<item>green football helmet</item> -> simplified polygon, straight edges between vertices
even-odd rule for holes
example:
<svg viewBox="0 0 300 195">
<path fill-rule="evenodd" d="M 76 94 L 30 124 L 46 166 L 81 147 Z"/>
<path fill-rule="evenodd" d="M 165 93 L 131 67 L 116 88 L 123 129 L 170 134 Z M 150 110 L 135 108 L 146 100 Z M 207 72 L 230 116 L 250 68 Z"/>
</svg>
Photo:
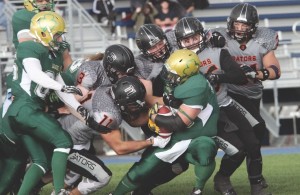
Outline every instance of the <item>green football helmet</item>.
<svg viewBox="0 0 300 195">
<path fill-rule="evenodd" d="M 200 60 L 196 53 L 190 50 L 184 49 L 179 49 L 172 53 L 164 65 L 161 75 L 164 81 L 169 84 L 173 85 L 177 85 L 181 84 L 187 80 L 189 78 L 199 73 L 200 64 Z"/>
<path fill-rule="evenodd" d="M 52 0 L 24 0 L 23 4 L 24 4 L 25 9 L 27 9 L 29 11 L 35 12 L 37 13 L 41 11 L 54 11 L 54 1 Z M 44 1 L 48 3 L 43 3 Z"/>
<path fill-rule="evenodd" d="M 51 50 L 55 50 L 58 51 L 61 42 L 57 41 L 58 38 L 66 32 L 64 19 L 58 14 L 54 12 L 48 11 L 45 11 L 38 13 L 32 18 L 30 28 L 30 34 L 37 40 L 45 46 L 47 46 L 51 48 Z"/>
</svg>

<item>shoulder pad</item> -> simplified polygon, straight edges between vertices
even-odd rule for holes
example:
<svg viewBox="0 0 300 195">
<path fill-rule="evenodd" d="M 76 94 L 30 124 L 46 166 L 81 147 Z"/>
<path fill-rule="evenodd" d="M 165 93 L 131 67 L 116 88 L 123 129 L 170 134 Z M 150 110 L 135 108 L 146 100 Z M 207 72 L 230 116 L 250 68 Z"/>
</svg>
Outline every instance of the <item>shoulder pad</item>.
<svg viewBox="0 0 300 195">
<path fill-rule="evenodd" d="M 227 29 L 223 27 L 218 27 L 220 28 L 211 29 L 211 33 L 212 32 L 216 31 L 222 34 L 226 40 L 228 40 L 233 39 L 228 35 L 227 30 Z"/>
<path fill-rule="evenodd" d="M 258 43 L 269 51 L 271 50 L 275 50 L 277 48 L 278 44 L 278 37 L 277 32 L 271 29 L 264 27 L 259 27 L 256 32 L 254 36 L 253 34 L 253 39 Z"/>
</svg>

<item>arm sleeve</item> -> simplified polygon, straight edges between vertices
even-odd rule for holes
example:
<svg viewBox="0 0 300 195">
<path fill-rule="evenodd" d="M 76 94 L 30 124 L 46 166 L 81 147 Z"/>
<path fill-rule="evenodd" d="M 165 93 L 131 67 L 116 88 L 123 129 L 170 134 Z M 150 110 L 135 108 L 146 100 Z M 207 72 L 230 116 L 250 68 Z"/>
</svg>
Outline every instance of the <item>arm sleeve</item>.
<svg viewBox="0 0 300 195">
<path fill-rule="evenodd" d="M 220 58 L 220 62 L 222 70 L 224 70 L 225 73 L 219 75 L 219 82 L 222 83 L 241 84 L 246 84 L 248 81 L 246 76 L 242 70 L 239 66 L 239 64 L 233 60 L 231 55 L 230 54 L 227 49 L 222 49 L 221 52 Z"/>
<path fill-rule="evenodd" d="M 39 60 L 35 58 L 25 58 L 24 60 L 23 58 L 23 63 L 24 69 L 31 80 L 45 88 L 47 88 L 55 90 L 61 90 L 63 86 L 63 85 L 51 78 L 44 72 L 42 71 L 42 67 Z"/>
<path fill-rule="evenodd" d="M 68 106 L 74 109 L 74 110 L 78 110 L 77 109 L 81 104 L 78 102 L 73 94 L 61 92 L 60 90 L 58 91 L 56 91 L 56 93 L 60 99 L 62 101 Z M 63 85 L 65 84 L 60 74 L 56 77 L 57 82 L 61 83 Z"/>
</svg>

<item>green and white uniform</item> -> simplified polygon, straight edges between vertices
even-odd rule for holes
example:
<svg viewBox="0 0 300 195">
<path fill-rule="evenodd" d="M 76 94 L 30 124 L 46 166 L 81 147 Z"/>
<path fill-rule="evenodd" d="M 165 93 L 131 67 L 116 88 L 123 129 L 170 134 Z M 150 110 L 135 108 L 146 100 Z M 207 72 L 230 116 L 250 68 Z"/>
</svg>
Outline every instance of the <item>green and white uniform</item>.
<svg viewBox="0 0 300 195">
<path fill-rule="evenodd" d="M 45 112 L 45 108 L 46 104 L 44 99 L 47 94 L 49 89 L 42 86 L 31 80 L 24 67 L 24 60 L 32 59 L 39 61 L 43 72 L 47 74 L 51 78 L 51 84 L 56 85 L 51 88 L 57 90 L 63 85 L 53 80 L 58 75 L 62 68 L 62 64 L 58 64 L 54 63 L 53 56 L 47 48 L 40 43 L 32 41 L 27 41 L 19 44 L 17 52 L 16 67 L 14 74 L 12 85 L 12 92 L 15 97 L 13 102 L 8 109 L 3 121 L 3 127 L 12 129 L 20 138 L 24 147 L 25 147 L 31 157 L 33 164 L 27 172 L 25 176 L 19 192 L 21 194 L 29 194 L 29 190 L 36 184 L 49 167 L 51 163 L 54 179 L 54 184 L 56 192 L 63 188 L 64 183 L 63 181 L 66 169 L 66 163 L 69 150 L 72 146 L 72 141 L 68 133 L 65 132 L 57 121 Z M 52 162 L 50 163 L 49 161 L 53 151 Z M 62 60 L 56 59 L 60 62 Z"/>
<path fill-rule="evenodd" d="M 30 25 L 32 17 L 37 13 L 33 12 L 32 12 L 25 9 L 21 9 L 14 13 L 13 17 L 12 18 L 13 36 L 13 43 L 16 49 L 18 48 L 19 43 L 17 35 L 19 31 L 26 29 L 30 29 Z"/>
<path fill-rule="evenodd" d="M 217 123 L 219 112 L 219 108 L 214 91 L 203 76 L 199 74 L 190 78 L 184 83 L 175 88 L 174 95 L 177 99 L 181 99 L 185 105 L 195 108 L 201 108 L 201 112 L 195 120 L 193 125 L 179 132 L 174 132 L 168 145 L 164 148 L 150 148 L 144 152 L 140 161 L 134 164 L 115 190 L 114 195 L 124 194 L 137 188 L 144 181 L 152 177 L 154 173 L 163 172 L 164 168 L 174 162 L 178 157 L 183 155 L 186 161 L 195 165 L 195 172 L 197 179 L 195 188 L 203 189 L 206 182 L 214 171 L 215 165 L 215 156 L 217 152 L 217 148 L 214 141 L 211 137 L 217 135 Z"/>
</svg>

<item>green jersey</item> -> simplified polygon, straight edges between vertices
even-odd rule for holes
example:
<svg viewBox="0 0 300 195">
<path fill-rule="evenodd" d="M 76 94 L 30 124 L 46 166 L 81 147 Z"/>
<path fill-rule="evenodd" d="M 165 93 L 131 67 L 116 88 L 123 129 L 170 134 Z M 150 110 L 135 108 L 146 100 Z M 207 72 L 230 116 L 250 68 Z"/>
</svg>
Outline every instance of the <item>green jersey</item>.
<svg viewBox="0 0 300 195">
<path fill-rule="evenodd" d="M 215 136 L 217 133 L 217 125 L 216 118 L 211 116 L 218 116 L 219 108 L 214 90 L 208 82 L 202 75 L 198 74 L 189 78 L 186 82 L 176 87 L 174 93 L 175 98 L 182 100 L 184 104 L 194 108 L 200 108 L 201 111 L 197 118 L 194 120 L 194 124 L 187 129 L 179 132 L 173 133 L 172 139 L 178 140 L 191 139 L 201 136 Z M 212 122 L 212 117 L 214 122 Z"/>
<path fill-rule="evenodd" d="M 55 79 L 56 77 L 62 69 L 62 65 L 60 60 L 55 61 L 53 56 L 50 51 L 46 47 L 39 43 L 32 41 L 27 41 L 19 44 L 17 51 L 16 67 L 14 71 L 13 81 L 12 88 L 12 92 L 17 99 L 19 95 L 20 96 L 25 96 L 29 97 L 35 101 L 44 104 L 44 99 L 49 90 L 44 88 L 40 85 L 31 80 L 24 69 L 23 63 L 22 63 L 24 59 L 29 58 L 34 58 L 39 60 L 42 67 L 42 71 L 46 73 L 50 78 Z"/>
<path fill-rule="evenodd" d="M 36 14 L 35 12 L 31 12 L 25 9 L 21 9 L 14 13 L 14 14 L 12 18 L 13 37 L 13 42 L 16 49 L 17 49 L 19 43 L 18 40 L 17 33 L 22 30 L 26 29 L 30 29 L 30 25 L 32 17 Z"/>
</svg>

